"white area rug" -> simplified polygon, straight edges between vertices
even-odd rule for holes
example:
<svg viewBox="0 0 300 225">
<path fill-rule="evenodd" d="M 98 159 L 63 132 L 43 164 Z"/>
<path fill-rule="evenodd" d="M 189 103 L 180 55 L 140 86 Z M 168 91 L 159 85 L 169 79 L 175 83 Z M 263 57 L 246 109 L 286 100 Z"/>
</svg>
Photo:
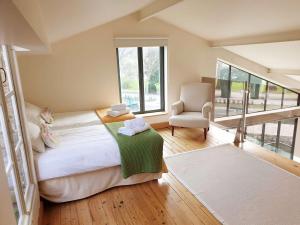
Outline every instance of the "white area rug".
<svg viewBox="0 0 300 225">
<path fill-rule="evenodd" d="M 229 144 L 213 147 L 170 156 L 165 158 L 166 163 L 171 173 L 187 188 L 215 215 L 218 220 L 224 224 L 233 225 L 296 225 L 300 224 L 300 178 L 273 165 L 263 160 L 257 158 L 244 151 Z"/>
</svg>

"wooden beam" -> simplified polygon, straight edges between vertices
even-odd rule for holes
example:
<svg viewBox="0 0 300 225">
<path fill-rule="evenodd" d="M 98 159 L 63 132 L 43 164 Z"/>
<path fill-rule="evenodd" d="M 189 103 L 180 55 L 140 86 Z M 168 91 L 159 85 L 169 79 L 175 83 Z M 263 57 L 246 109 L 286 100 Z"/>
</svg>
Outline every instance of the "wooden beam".
<svg viewBox="0 0 300 225">
<path fill-rule="evenodd" d="M 141 22 L 150 18 L 163 10 L 164 10 L 178 3 L 184 1 L 182 0 L 156 0 L 156 1 L 147 6 L 138 12 L 139 20 Z"/>
<path fill-rule="evenodd" d="M 274 73 L 288 75 L 299 75 L 300 77 L 300 70 L 298 69 L 271 69 L 270 68 L 269 73 Z"/>
<path fill-rule="evenodd" d="M 248 114 L 246 116 L 246 124 L 247 126 L 264 123 L 267 122 L 278 121 L 289 118 L 296 118 L 300 117 L 300 106 L 295 106 L 297 107 L 292 107 L 284 109 L 274 110 L 270 111 L 260 112 Z M 235 116 L 219 118 L 214 121 L 219 125 L 223 126 L 223 128 L 234 128 L 238 126 L 241 116 L 239 115 L 240 116 Z"/>
<path fill-rule="evenodd" d="M 300 30 L 297 30 L 293 31 L 278 33 L 274 33 L 270 34 L 253 36 L 249 36 L 237 38 L 232 38 L 219 40 L 213 41 L 210 42 L 211 47 L 223 47 L 227 46 L 248 45 L 253 44 L 272 43 L 279 42 L 296 41 L 300 40 Z"/>
</svg>

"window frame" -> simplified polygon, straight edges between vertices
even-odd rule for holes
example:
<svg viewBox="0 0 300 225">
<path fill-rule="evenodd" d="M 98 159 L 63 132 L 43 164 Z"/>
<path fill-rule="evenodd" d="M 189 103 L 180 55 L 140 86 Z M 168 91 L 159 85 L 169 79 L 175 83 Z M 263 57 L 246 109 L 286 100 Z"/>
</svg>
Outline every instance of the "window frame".
<svg viewBox="0 0 300 225">
<path fill-rule="evenodd" d="M 6 94 L 2 83 L 2 79 L 1 77 L 0 97 L 1 107 L 0 114 L 0 118 L 2 125 L 3 137 L 7 143 L 3 150 L 7 153 L 7 158 L 9 166 L 5 169 L 6 175 L 12 177 L 16 197 L 16 201 L 19 213 L 19 219 L 16 221 L 18 225 L 27 223 L 29 216 L 33 208 L 34 194 L 36 187 L 36 181 L 34 172 L 32 166 L 32 162 L 30 156 L 31 147 L 27 141 L 27 135 L 25 127 L 25 122 L 22 113 L 23 107 L 22 109 L 21 102 L 22 96 L 20 90 L 20 86 L 19 73 L 17 67 L 17 61 L 16 54 L 12 47 L 8 45 L 0 45 L 3 56 L 3 60 L 6 60 L 4 67 L 5 67 L 5 77 L 6 82 L 9 82 L 10 90 Z M 11 121 L 9 119 L 8 101 L 12 100 L 12 106 L 14 122 L 16 125 L 18 136 L 18 140 L 15 144 L 13 137 Z M 27 184 L 25 190 L 23 190 L 20 170 L 21 172 L 23 170 L 25 176 L 24 178 Z M 22 159 L 22 164 L 18 164 L 18 153 Z M 3 158 L 2 153 L 0 153 L 0 158 Z M 24 165 L 24 168 L 19 167 Z"/>
<path fill-rule="evenodd" d="M 143 59 L 143 47 L 133 47 L 137 49 L 138 65 L 139 90 L 139 98 L 140 110 L 136 112 L 132 112 L 135 114 L 142 114 L 160 112 L 165 111 L 165 47 L 163 46 L 148 46 L 151 47 L 159 47 L 160 65 L 160 107 L 159 109 L 151 110 L 145 110 L 145 101 L 144 84 L 144 80 Z M 123 48 L 122 47 L 118 47 L 117 49 L 116 47 L 117 63 L 118 75 L 119 91 L 119 95 L 120 101 L 122 104 L 122 95 L 121 78 L 120 74 L 119 53 L 119 48 Z"/>
<path fill-rule="evenodd" d="M 300 94 L 288 88 L 282 86 L 273 82 L 267 80 L 237 67 L 222 61 L 223 60 L 217 60 L 217 64 L 218 66 L 218 62 L 225 64 L 229 66 L 229 70 L 228 79 L 229 80 L 228 84 L 228 88 L 230 93 L 228 97 L 227 96 L 226 112 L 226 116 L 219 117 L 215 117 L 215 118 L 219 118 L 230 117 L 229 113 L 230 105 L 231 87 L 232 79 L 231 81 L 232 73 L 232 68 L 234 68 L 243 72 L 248 73 L 248 80 L 246 85 L 246 89 L 243 90 L 249 90 L 251 77 L 252 76 L 265 81 L 266 82 L 266 86 L 264 104 L 264 109 L 259 111 L 253 112 L 248 112 L 249 104 L 249 97 L 247 98 L 246 107 L 246 114 L 250 114 L 255 113 L 269 111 L 276 110 L 274 109 L 267 109 L 268 100 L 269 92 L 269 84 L 272 84 L 282 88 L 280 107 L 279 109 L 284 109 L 294 107 L 296 107 L 294 106 L 282 107 L 284 106 L 283 102 L 284 100 L 285 90 L 287 90 L 298 95 L 297 101 L 297 105 L 296 106 L 300 106 Z M 241 115 L 242 114 L 238 114 L 234 116 Z M 249 92 L 248 91 L 248 96 L 249 94 Z M 218 77 L 217 74 L 216 77 Z"/>
</svg>

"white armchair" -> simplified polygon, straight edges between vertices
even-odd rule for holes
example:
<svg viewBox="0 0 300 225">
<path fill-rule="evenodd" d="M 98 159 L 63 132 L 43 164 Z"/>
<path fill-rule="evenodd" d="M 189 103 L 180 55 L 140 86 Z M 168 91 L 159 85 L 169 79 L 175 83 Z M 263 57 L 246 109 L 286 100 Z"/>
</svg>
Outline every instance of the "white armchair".
<svg viewBox="0 0 300 225">
<path fill-rule="evenodd" d="M 212 109 L 212 100 L 211 85 L 208 83 L 204 83 L 198 82 L 196 83 L 192 83 L 184 85 L 181 88 L 180 101 L 175 102 L 172 106 L 172 115 L 169 119 L 169 123 L 172 128 L 172 136 L 174 135 L 174 131 L 175 127 L 201 128 L 205 129 L 204 130 L 204 137 L 206 140 L 207 133 L 209 126 L 210 117 Z"/>
</svg>

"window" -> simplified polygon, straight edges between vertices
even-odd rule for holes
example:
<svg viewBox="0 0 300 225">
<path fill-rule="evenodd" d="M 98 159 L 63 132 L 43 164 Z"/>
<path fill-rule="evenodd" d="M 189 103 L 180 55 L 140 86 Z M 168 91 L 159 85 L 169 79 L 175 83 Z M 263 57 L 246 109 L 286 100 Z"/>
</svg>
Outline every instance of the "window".
<svg viewBox="0 0 300 225">
<path fill-rule="evenodd" d="M 117 54 L 119 70 L 119 81 L 121 102 L 126 104 L 134 113 L 142 113 L 162 111 L 165 111 L 164 92 L 164 47 L 127 47 L 125 48 L 117 48 Z"/>
<path fill-rule="evenodd" d="M 272 151 L 276 151 L 277 141 L 278 123 L 279 122 L 268 122 L 270 123 L 265 123 L 264 140 L 264 144 L 262 145 Z"/>
<path fill-rule="evenodd" d="M 247 87 L 248 78 L 249 74 L 245 72 L 234 67 L 231 67 L 230 82 L 231 84 L 230 89 L 229 108 L 229 114 L 230 116 L 237 115 L 241 115 L 243 110 L 243 92 Z"/>
<path fill-rule="evenodd" d="M 246 139 L 260 145 L 262 145 L 262 134 L 263 124 L 258 124 L 254 125 L 251 125 L 246 127 Z"/>
<path fill-rule="evenodd" d="M 265 106 L 266 92 L 266 81 L 255 76 L 251 75 L 250 77 L 249 92 L 248 109 L 248 113 L 264 111 L 265 109 L 264 104 Z"/>
<path fill-rule="evenodd" d="M 278 145 L 278 153 L 284 157 L 292 159 L 293 152 L 294 148 L 294 139 L 295 129 L 297 121 L 296 119 L 287 119 L 280 122 L 280 129 Z"/>
<path fill-rule="evenodd" d="M 298 94 L 295 93 L 287 89 L 286 90 L 285 88 L 284 93 L 283 108 L 292 107 L 294 107 L 298 105 Z"/>
<path fill-rule="evenodd" d="M 0 145 L 1 147 L 0 160 L 3 160 L 12 202 L 13 207 L 16 220 L 16 224 L 23 224 L 28 213 L 31 207 L 33 192 L 33 181 L 30 173 L 28 159 L 25 150 L 23 136 L 24 134 L 22 130 L 19 115 L 19 107 L 17 91 L 15 81 L 18 79 L 13 79 L 13 74 L 11 70 L 13 67 L 15 62 L 13 57 L 15 57 L 13 50 L 8 50 L 7 46 L 1 46 L 0 51 L 1 82 L 0 89 Z"/>
<path fill-rule="evenodd" d="M 218 61 L 217 66 L 217 78 L 215 90 L 215 117 L 223 117 L 228 115 L 227 109 L 228 109 L 227 105 L 230 92 L 230 84 L 229 80 L 230 80 L 229 76 L 230 72 L 229 69 L 230 69 L 229 65 L 222 63 Z"/>
<path fill-rule="evenodd" d="M 252 125 L 246 126 L 246 139 L 250 141 L 265 147 L 266 148 L 279 154 L 280 155 L 289 159 L 293 159 L 294 149 L 295 144 L 296 130 L 298 119 L 292 118 L 279 121 L 274 121 L 261 124 Z"/>
<path fill-rule="evenodd" d="M 295 92 L 276 84 L 258 77 L 252 74 L 220 61 L 217 61 L 217 75 L 215 91 L 215 118 L 217 118 L 242 114 L 243 98 L 243 91 L 249 89 L 249 97 L 246 103 L 246 113 L 250 113 L 284 108 L 298 106 L 299 104 L 298 98 L 299 94 Z"/>
<path fill-rule="evenodd" d="M 270 82 L 268 84 L 267 102 L 266 109 L 269 110 L 273 110 L 282 108 L 282 102 L 283 92 L 283 88 Z"/>
</svg>

